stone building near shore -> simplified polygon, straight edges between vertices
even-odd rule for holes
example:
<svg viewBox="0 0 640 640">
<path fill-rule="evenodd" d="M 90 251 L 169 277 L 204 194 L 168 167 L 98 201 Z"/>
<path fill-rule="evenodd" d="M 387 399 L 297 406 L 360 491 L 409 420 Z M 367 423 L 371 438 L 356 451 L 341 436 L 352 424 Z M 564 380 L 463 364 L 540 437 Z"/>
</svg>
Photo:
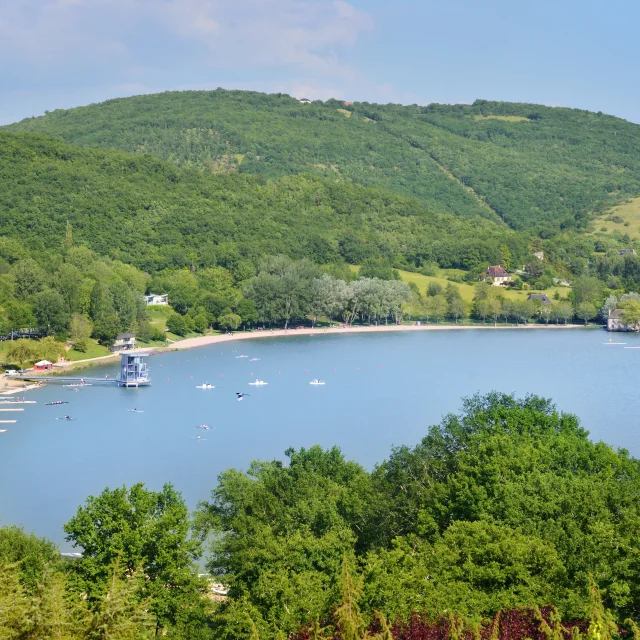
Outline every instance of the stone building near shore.
<svg viewBox="0 0 640 640">
<path fill-rule="evenodd" d="M 622 309 L 616 309 L 610 313 L 607 319 L 607 331 L 636 331 L 637 328 L 629 326 L 623 323 L 622 318 Z"/>
</svg>

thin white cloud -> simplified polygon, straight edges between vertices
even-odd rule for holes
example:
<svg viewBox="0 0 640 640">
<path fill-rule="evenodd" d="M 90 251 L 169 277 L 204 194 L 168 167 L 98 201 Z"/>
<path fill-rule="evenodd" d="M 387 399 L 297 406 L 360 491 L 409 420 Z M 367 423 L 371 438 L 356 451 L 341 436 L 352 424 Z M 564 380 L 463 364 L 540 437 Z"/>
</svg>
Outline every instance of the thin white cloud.
<svg viewBox="0 0 640 640">
<path fill-rule="evenodd" d="M 290 67 L 326 74 L 353 72 L 341 62 L 341 52 L 355 45 L 361 34 L 373 27 L 371 16 L 342 0 L 33 0 L 0 0 L 0 52 L 22 56 L 33 64 L 47 66 L 70 57 L 90 60 L 102 55 L 126 55 L 137 37 L 153 37 L 154 29 L 161 29 L 175 39 L 166 43 L 167 47 L 179 50 L 181 46 L 198 45 L 203 46 L 203 59 L 193 62 L 219 66 L 241 65 Z"/>
<path fill-rule="evenodd" d="M 352 74 L 351 70 L 340 61 L 340 51 L 356 44 L 359 36 L 374 27 L 370 15 L 341 0 L 330 2 L 323 0 L 244 0 L 233 2 L 224 2 L 220 0 L 165 0 L 161 5 L 169 25 L 185 38 L 194 38 L 205 44 L 210 51 L 224 57 L 215 61 L 219 64 L 250 64 L 258 66 L 281 66 L 328 74 Z"/>
<path fill-rule="evenodd" d="M 5 61 L 12 60 L 13 64 L 29 64 L 41 68 L 48 68 L 71 58 L 78 62 L 89 62 L 105 56 L 121 56 L 128 54 L 128 47 L 116 29 L 112 28 L 109 20 L 101 19 L 105 10 L 110 14 L 111 4 L 126 4 L 120 0 L 113 3 L 108 0 L 0 0 L 0 53 Z"/>
<path fill-rule="evenodd" d="M 393 93 L 368 84 L 361 70 L 349 63 L 350 53 L 374 26 L 371 15 L 344 0 L 0 0 L 0 82 L 5 85 L 4 98 L 22 90 L 33 91 L 35 97 L 26 108 L 18 97 L 12 113 L 19 117 L 74 104 L 83 104 L 87 97 L 122 95 L 153 90 L 176 89 L 196 84 L 243 88 L 298 95 L 303 93 L 314 99 L 345 96 L 352 100 L 366 88 L 368 96 Z M 4 119 L 15 117 L 5 110 Z"/>
</svg>

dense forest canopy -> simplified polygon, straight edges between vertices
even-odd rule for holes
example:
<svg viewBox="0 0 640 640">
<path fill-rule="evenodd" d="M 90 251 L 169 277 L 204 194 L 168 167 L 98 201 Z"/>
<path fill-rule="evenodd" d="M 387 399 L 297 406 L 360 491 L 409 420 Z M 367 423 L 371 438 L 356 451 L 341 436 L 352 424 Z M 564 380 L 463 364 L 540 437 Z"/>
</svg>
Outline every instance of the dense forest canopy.
<svg viewBox="0 0 640 640">
<path fill-rule="evenodd" d="M 0 227 L 5 235 L 21 238 L 35 250 L 61 246 L 68 221 L 72 225 L 74 242 L 151 272 L 170 267 L 218 265 L 233 268 L 243 260 L 255 261 L 262 256 L 283 253 L 295 258 L 308 258 L 319 264 L 345 261 L 356 265 L 368 258 L 382 257 L 398 266 L 417 266 L 433 260 L 445 267 L 471 268 L 483 263 L 501 260 L 501 246 L 522 261 L 527 254 L 527 240 L 498 223 L 480 219 L 473 221 L 444 213 L 436 213 L 416 200 L 375 189 L 305 174 L 266 181 L 263 176 L 213 175 L 178 167 L 149 155 L 139 155 L 104 149 L 82 149 L 45 136 L 0 132 L 0 178 L 5 186 L 0 194 Z"/>
<path fill-rule="evenodd" d="M 240 172 L 272 178 L 310 172 L 329 178 L 385 189 L 391 193 L 415 197 L 434 211 L 504 221 L 514 229 L 533 229 L 548 237 L 561 229 L 584 228 L 590 213 L 640 192 L 640 126 L 604 114 L 530 104 L 477 101 L 472 105 L 384 105 L 332 100 L 304 105 L 286 95 L 220 90 L 173 92 L 113 100 L 75 109 L 53 111 L 42 117 L 26 119 L 7 128 L 14 131 L 45 133 L 85 147 L 111 147 L 137 153 L 151 153 L 182 166 L 195 167 L 211 172 Z"/>
<path fill-rule="evenodd" d="M 469 637 L 550 640 L 566 637 L 610 640 L 619 633 L 614 619 L 637 632 L 640 596 L 637 531 L 640 524 L 640 462 L 624 451 L 591 441 L 575 416 L 560 412 L 549 400 L 534 396 L 520 398 L 495 392 L 465 400 L 461 413 L 445 416 L 415 447 L 396 447 L 385 461 L 370 471 L 345 458 L 338 448 L 313 447 L 286 451 L 286 460 L 254 461 L 246 471 L 231 469 L 222 473 L 210 496 L 190 519 L 180 493 L 168 484 L 156 492 L 139 485 L 110 489 L 90 498 L 64 527 L 68 541 L 83 548 L 82 558 L 60 564 L 52 545 L 11 527 L 0 527 L 0 631 L 6 638 L 120 638 L 229 639 L 329 638 L 373 640 L 364 630 L 394 628 L 379 640 Z M 198 576 L 196 562 L 203 555 L 213 580 L 229 594 L 213 603 L 206 598 L 207 582 Z M 485 626 L 481 635 L 472 636 L 473 624 Z M 567 620 L 564 636 L 558 623 Z"/>
</svg>

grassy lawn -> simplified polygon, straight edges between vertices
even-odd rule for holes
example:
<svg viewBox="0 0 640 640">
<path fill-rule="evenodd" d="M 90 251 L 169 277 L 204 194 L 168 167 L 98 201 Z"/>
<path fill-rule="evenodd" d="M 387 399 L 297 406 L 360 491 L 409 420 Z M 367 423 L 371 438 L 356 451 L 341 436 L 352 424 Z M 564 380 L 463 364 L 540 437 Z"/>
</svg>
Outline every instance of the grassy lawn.
<svg viewBox="0 0 640 640">
<path fill-rule="evenodd" d="M 438 276 L 426 276 L 416 273 L 404 271 L 399 271 L 401 279 L 406 282 L 414 282 L 423 294 L 426 293 L 427 286 L 431 282 L 437 282 L 444 288 L 451 282 L 445 277 L 442 270 Z M 565 287 L 553 287 L 543 291 L 530 289 L 521 291 L 515 290 L 502 289 L 501 293 L 506 299 L 517 300 L 525 300 L 532 293 L 545 293 L 548 297 L 552 299 L 556 291 L 559 291 L 561 297 L 566 298 L 570 289 Z M 457 286 L 463 299 L 465 302 L 472 303 L 474 294 L 474 287 L 470 284 L 453 282 Z M 465 272 L 457 270 L 448 270 L 449 273 L 454 272 L 457 274 Z"/>
<path fill-rule="evenodd" d="M 636 239 L 640 239 L 640 197 L 638 197 L 612 208 L 603 216 L 595 220 L 593 224 L 594 234 L 597 235 L 602 233 L 607 234 L 612 234 L 615 230 L 622 234 L 628 233 L 631 238 Z M 622 222 L 616 222 L 606 219 L 614 216 L 622 219 Z M 626 227 L 625 223 L 630 223 Z"/>
<path fill-rule="evenodd" d="M 481 115 L 477 115 L 473 118 L 477 121 L 486 120 L 498 120 L 510 122 L 532 122 L 528 117 L 509 115 L 511 116 L 495 115 L 489 115 L 485 116 Z"/>
<path fill-rule="evenodd" d="M 399 273 L 402 280 L 408 283 L 413 282 L 417 285 L 421 293 L 425 295 L 427 287 L 430 282 L 435 282 L 440 284 L 444 289 L 451 282 L 448 277 L 462 277 L 467 273 L 463 270 L 457 269 L 438 269 L 438 276 L 427 276 L 417 273 L 399 270 Z M 557 290 L 562 298 L 566 298 L 571 288 L 565 287 L 553 287 L 545 290 L 536 290 L 532 289 L 522 290 L 515 290 L 501 289 L 501 293 L 505 299 L 518 300 L 525 299 L 532 293 L 545 293 L 551 300 Z M 474 292 L 474 288 L 472 284 L 453 282 L 454 285 L 457 286 L 464 301 L 470 304 L 473 300 Z M 357 272 L 360 267 L 356 265 L 349 265 L 352 271 Z"/>
<path fill-rule="evenodd" d="M 166 321 L 168 316 L 172 312 L 170 307 L 155 306 L 147 307 L 149 317 L 149 321 L 152 326 L 157 327 L 160 331 L 164 331 L 166 328 Z"/>
<path fill-rule="evenodd" d="M 87 343 L 87 350 L 84 352 L 77 351 L 74 349 L 69 350 L 66 356 L 69 360 L 74 361 L 109 355 L 110 351 L 108 348 L 99 344 L 93 340 L 89 340 Z"/>
</svg>

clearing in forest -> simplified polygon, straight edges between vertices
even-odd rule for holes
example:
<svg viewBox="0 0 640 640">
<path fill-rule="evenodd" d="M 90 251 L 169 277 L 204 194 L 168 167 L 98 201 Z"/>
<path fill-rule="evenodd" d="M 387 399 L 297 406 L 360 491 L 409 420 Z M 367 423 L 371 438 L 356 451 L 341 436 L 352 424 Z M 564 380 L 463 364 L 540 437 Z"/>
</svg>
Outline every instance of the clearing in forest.
<svg viewBox="0 0 640 640">
<path fill-rule="evenodd" d="M 507 115 L 509 116 L 497 115 L 486 115 L 488 116 L 481 115 L 477 115 L 473 118 L 478 121 L 481 120 L 500 120 L 510 122 L 529 122 L 533 121 L 529 118 L 523 116 Z"/>
<path fill-rule="evenodd" d="M 473 284 L 453 282 L 446 277 L 447 274 L 462 274 L 465 272 L 458 270 L 439 270 L 438 276 L 427 276 L 417 273 L 400 270 L 399 272 L 402 280 L 408 283 L 413 282 L 417 285 L 421 293 L 425 295 L 429 282 L 435 282 L 441 285 L 444 289 L 451 282 L 459 289 L 461 296 L 465 302 L 472 303 L 474 295 L 474 288 Z M 529 295 L 533 293 L 544 293 L 552 300 L 556 291 L 559 291 L 562 298 L 566 298 L 570 289 L 566 287 L 553 287 L 543 291 L 528 289 L 524 290 L 502 289 L 498 290 L 505 299 L 516 300 L 526 300 Z"/>
<path fill-rule="evenodd" d="M 623 235 L 627 234 L 633 239 L 640 239 L 640 197 L 636 197 L 613 207 L 603 216 L 594 220 L 594 231 L 596 235 L 600 233 L 612 234 L 616 231 Z"/>
</svg>

